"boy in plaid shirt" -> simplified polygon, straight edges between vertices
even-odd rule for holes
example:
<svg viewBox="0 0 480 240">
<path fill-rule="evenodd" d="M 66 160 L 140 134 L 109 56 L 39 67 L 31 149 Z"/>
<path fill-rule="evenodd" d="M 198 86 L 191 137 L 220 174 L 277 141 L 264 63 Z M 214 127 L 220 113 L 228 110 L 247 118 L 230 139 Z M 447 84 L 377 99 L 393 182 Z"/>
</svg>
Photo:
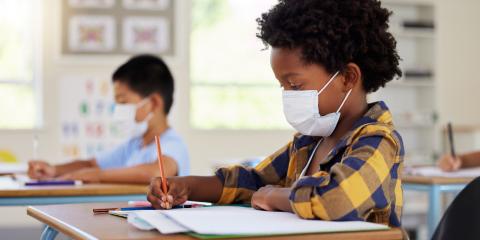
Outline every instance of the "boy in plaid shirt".
<svg viewBox="0 0 480 240">
<path fill-rule="evenodd" d="M 399 59 L 394 38 L 387 30 L 390 12 L 382 7 L 378 0 L 280 0 L 278 4 L 258 19 L 259 31 L 257 35 L 271 50 L 271 67 L 283 90 L 283 106 L 286 119 L 298 132 L 290 142 L 253 168 L 235 166 L 219 169 L 214 176 L 204 177 L 195 176 L 168 178 L 168 194 L 161 192 L 161 178 L 152 179 L 148 200 L 157 208 L 170 208 L 187 200 L 209 201 L 224 204 L 247 202 L 255 208 L 270 211 L 280 211 L 295 212 L 300 218 L 348 221 L 368 221 L 400 227 L 403 201 L 400 176 L 403 166 L 404 147 L 401 138 L 395 129 L 390 112 L 384 102 L 367 103 L 366 95 L 377 90 L 395 77 L 402 74 L 398 66 Z"/>
</svg>

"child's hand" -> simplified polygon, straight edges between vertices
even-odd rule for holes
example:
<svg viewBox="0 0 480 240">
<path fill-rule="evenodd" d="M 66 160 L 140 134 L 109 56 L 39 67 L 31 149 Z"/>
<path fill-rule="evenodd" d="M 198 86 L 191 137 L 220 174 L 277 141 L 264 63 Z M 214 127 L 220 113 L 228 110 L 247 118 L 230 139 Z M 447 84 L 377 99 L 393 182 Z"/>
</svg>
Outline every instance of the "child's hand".
<svg viewBox="0 0 480 240">
<path fill-rule="evenodd" d="M 251 203 L 252 207 L 259 210 L 274 211 L 280 210 L 281 211 L 292 211 L 291 208 L 290 203 L 288 198 L 290 193 L 290 189 L 279 186 L 267 185 L 268 186 L 262 187 L 255 192 L 252 197 Z"/>
<path fill-rule="evenodd" d="M 33 179 L 49 179 L 55 177 L 56 173 L 56 171 L 55 167 L 44 161 L 37 160 L 33 160 L 28 162 L 28 176 Z"/>
<path fill-rule="evenodd" d="M 442 170 L 447 171 L 455 171 L 460 169 L 462 164 L 462 162 L 460 158 L 458 157 L 454 157 L 448 154 L 443 156 L 442 157 L 438 162 L 438 165 Z"/>
<path fill-rule="evenodd" d="M 190 190 L 188 185 L 183 178 L 179 177 L 168 178 L 167 183 L 167 187 L 168 191 L 166 195 L 162 190 L 162 177 L 155 177 L 151 182 L 147 196 L 147 200 L 151 203 L 154 208 L 159 209 L 159 208 L 166 209 L 170 209 L 174 206 L 182 204 L 187 201 L 190 194 Z"/>
</svg>

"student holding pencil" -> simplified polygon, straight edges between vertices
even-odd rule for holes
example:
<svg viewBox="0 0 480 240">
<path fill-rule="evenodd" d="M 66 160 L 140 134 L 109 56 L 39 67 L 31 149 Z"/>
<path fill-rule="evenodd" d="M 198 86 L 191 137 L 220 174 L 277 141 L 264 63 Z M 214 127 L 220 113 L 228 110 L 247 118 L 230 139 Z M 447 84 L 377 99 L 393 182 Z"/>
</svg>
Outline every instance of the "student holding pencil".
<svg viewBox="0 0 480 240">
<path fill-rule="evenodd" d="M 283 90 L 283 108 L 286 119 L 298 132 L 290 142 L 265 159 L 254 168 L 235 166 L 217 169 L 215 176 L 170 177 L 163 181 L 158 177 L 152 180 L 148 198 L 155 208 L 169 208 L 189 200 L 216 202 L 220 204 L 249 203 L 255 208 L 270 211 L 295 212 L 300 218 L 349 221 L 353 220 L 368 221 L 400 227 L 403 202 L 400 176 L 403 168 L 404 149 L 401 137 L 393 125 L 391 113 L 384 102 L 367 103 L 367 94 L 377 90 L 395 77 L 401 75 L 395 39 L 388 31 L 388 20 L 391 13 L 375 0 L 280 0 L 278 4 L 258 19 L 259 27 L 258 37 L 271 48 L 271 67 Z M 166 191 L 161 186 L 166 183 Z"/>
<path fill-rule="evenodd" d="M 448 140 L 450 149 L 450 153 L 443 156 L 437 161 L 438 165 L 442 170 L 447 171 L 456 171 L 461 168 L 480 167 L 480 152 L 473 152 L 460 155 L 457 155 L 455 150 L 453 132 L 451 123 L 447 123 L 447 128 Z"/>
<path fill-rule="evenodd" d="M 444 155 L 437 161 L 440 168 L 445 171 L 456 171 L 462 168 L 480 167 L 480 151 L 476 151 L 478 152 L 472 152 L 466 153 L 459 155 L 454 156 L 451 154 L 446 154 Z"/>
<path fill-rule="evenodd" d="M 115 107 L 113 116 L 114 120 L 120 123 L 123 131 L 127 132 L 131 135 L 128 140 L 111 151 L 99 154 L 92 159 L 78 160 L 64 164 L 51 165 L 44 161 L 34 160 L 29 162 L 28 174 L 31 178 L 40 179 L 58 178 L 63 179 L 81 180 L 87 182 L 149 183 L 152 177 L 159 175 L 154 137 L 160 136 L 163 150 L 164 170 L 166 176 L 187 175 L 189 171 L 189 158 L 186 145 L 176 131 L 169 126 L 167 117 L 173 103 L 174 81 L 169 69 L 162 59 L 151 55 L 140 55 L 132 58 L 116 70 L 112 78 L 114 87 Z"/>
</svg>

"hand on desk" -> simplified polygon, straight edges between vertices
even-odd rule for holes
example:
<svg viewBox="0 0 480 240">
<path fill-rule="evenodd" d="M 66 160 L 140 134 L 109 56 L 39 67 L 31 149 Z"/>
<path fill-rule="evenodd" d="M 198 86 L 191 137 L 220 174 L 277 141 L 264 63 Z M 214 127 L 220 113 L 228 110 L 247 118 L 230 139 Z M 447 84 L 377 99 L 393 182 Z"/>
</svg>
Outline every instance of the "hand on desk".
<svg viewBox="0 0 480 240">
<path fill-rule="evenodd" d="M 56 171 L 55 167 L 44 161 L 37 160 L 33 160 L 28 162 L 28 176 L 33 179 L 41 179 L 39 180 L 55 178 L 54 177 L 56 176 Z"/>
<path fill-rule="evenodd" d="M 290 188 L 285 188 L 280 186 L 269 185 L 262 187 L 255 192 L 252 197 L 251 202 L 252 207 L 259 210 L 272 211 L 281 211 L 292 212 L 289 200 Z"/>
<path fill-rule="evenodd" d="M 84 168 L 79 170 L 68 173 L 65 174 L 58 177 L 58 179 L 65 180 L 81 180 L 82 182 L 89 183 L 96 183 L 100 182 L 100 178 L 101 170 L 98 168 Z"/>
<path fill-rule="evenodd" d="M 462 161 L 460 157 L 454 157 L 448 154 L 443 156 L 438 160 L 438 166 L 444 171 L 456 171 L 460 169 L 462 165 Z"/>
<path fill-rule="evenodd" d="M 176 177 L 168 178 L 167 183 L 167 187 L 168 191 L 166 195 L 162 190 L 162 181 L 161 177 L 157 177 L 152 180 L 150 185 L 148 194 L 147 198 L 154 208 L 159 209 L 170 209 L 174 206 L 180 205 L 187 201 L 190 194 L 190 190 L 188 185 L 182 177 Z"/>
</svg>

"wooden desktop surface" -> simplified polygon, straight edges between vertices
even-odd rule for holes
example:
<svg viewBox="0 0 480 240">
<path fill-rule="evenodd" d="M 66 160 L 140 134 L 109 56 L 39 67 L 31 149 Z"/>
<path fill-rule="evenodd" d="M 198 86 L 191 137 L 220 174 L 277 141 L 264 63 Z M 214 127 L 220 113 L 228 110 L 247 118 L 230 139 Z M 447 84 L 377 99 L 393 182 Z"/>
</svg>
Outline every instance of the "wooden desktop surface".
<svg viewBox="0 0 480 240">
<path fill-rule="evenodd" d="M 14 183 L 16 184 L 0 185 L 0 197 L 39 197 L 72 196 L 88 196 L 111 195 L 121 195 L 142 194 L 146 194 L 147 190 L 147 185 L 115 184 L 86 184 L 75 186 L 24 186 L 19 183 Z"/>
<path fill-rule="evenodd" d="M 163 235 L 156 231 L 145 231 L 139 230 L 132 226 L 125 219 L 106 214 L 100 215 L 94 215 L 92 211 L 95 208 L 118 207 L 126 207 L 127 203 L 98 203 L 92 204 L 87 204 L 50 205 L 42 206 L 30 206 L 27 210 L 28 215 L 52 227 L 70 237 L 76 239 L 109 239 L 113 240 L 126 239 L 161 239 L 184 240 L 197 239 L 190 236 L 181 234 L 171 235 Z M 402 233 L 400 229 L 392 229 L 384 231 L 359 232 L 341 233 L 315 234 L 298 235 L 243 238 L 240 238 L 244 240 L 286 239 L 293 240 L 307 240 L 314 239 L 318 240 L 331 239 L 356 240 L 402 239 Z"/>
<path fill-rule="evenodd" d="M 438 177 L 429 177 L 421 176 L 405 175 L 403 176 L 402 177 L 402 182 L 404 183 L 417 184 L 429 185 L 438 184 L 467 184 L 474 179 L 472 178 L 458 178 Z"/>
</svg>

